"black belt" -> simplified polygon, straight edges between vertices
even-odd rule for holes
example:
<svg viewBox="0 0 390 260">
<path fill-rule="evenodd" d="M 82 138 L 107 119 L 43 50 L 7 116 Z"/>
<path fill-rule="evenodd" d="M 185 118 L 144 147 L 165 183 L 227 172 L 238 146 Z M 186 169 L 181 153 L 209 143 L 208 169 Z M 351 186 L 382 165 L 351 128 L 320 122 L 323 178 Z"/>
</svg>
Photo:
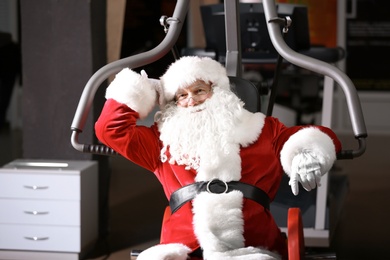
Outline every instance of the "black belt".
<svg viewBox="0 0 390 260">
<path fill-rule="evenodd" d="M 250 199 L 262 205 L 265 209 L 269 210 L 269 206 L 270 202 L 268 195 L 264 191 L 259 188 L 255 186 L 237 181 L 224 182 L 220 180 L 214 179 L 216 180 L 208 181 L 196 182 L 192 184 L 187 185 L 179 189 L 172 193 L 169 203 L 172 215 L 175 212 L 186 203 L 194 199 L 197 194 L 204 191 L 217 194 L 230 192 L 234 190 L 237 190 L 242 192 L 245 198 Z"/>
</svg>

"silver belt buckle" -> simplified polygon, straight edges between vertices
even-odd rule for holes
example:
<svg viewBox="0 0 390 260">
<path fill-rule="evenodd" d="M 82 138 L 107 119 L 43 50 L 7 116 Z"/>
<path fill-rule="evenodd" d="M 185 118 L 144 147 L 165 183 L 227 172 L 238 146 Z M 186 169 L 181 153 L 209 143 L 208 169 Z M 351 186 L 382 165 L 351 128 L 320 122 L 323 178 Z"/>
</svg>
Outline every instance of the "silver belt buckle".
<svg viewBox="0 0 390 260">
<path fill-rule="evenodd" d="M 207 182 L 207 184 L 206 189 L 208 193 L 215 193 L 211 191 L 210 188 L 210 184 L 214 182 L 221 182 L 225 185 L 225 189 L 224 191 L 220 193 L 216 193 L 216 194 L 220 194 L 227 193 L 228 189 L 228 184 L 224 181 L 218 179 L 214 179 L 212 180 Z"/>
</svg>

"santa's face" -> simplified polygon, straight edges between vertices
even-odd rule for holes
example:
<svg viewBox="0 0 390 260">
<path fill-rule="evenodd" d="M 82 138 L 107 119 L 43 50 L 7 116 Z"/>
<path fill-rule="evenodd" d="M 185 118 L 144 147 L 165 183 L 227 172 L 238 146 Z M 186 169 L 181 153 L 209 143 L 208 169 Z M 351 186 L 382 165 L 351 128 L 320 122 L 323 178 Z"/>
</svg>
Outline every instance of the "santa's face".
<svg viewBox="0 0 390 260">
<path fill-rule="evenodd" d="M 167 105 L 159 114 L 158 123 L 160 134 L 160 138 L 164 146 L 161 152 L 161 158 L 163 162 L 168 161 L 173 164 L 184 165 L 188 168 L 192 168 L 198 170 L 201 168 L 215 169 L 222 163 L 221 159 L 232 153 L 232 146 L 236 147 L 236 143 L 232 141 L 232 137 L 237 125 L 240 120 L 240 116 L 243 104 L 234 93 L 229 90 L 214 87 L 213 90 L 204 95 L 203 100 L 197 99 L 192 105 L 193 96 L 197 93 L 195 84 L 193 88 L 195 92 L 185 96 L 182 100 L 181 105 L 176 101 L 181 100 L 180 96 L 176 96 L 177 100 Z M 205 87 L 203 83 L 200 87 Z M 204 88 L 199 91 L 205 91 Z"/>
<path fill-rule="evenodd" d="M 177 106 L 184 107 L 190 107 L 199 105 L 212 96 L 212 85 L 211 83 L 207 83 L 202 80 L 197 80 L 192 84 L 183 88 L 181 88 L 176 92 L 175 97 L 175 102 Z"/>
</svg>

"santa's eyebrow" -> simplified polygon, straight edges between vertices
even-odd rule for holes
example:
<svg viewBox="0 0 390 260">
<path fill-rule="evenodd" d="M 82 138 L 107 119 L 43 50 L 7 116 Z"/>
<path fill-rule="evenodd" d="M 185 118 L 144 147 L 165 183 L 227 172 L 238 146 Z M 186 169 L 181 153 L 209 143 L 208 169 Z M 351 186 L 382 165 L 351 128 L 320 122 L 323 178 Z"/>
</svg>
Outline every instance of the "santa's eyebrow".
<svg viewBox="0 0 390 260">
<path fill-rule="evenodd" d="M 190 87 L 191 88 L 199 88 L 203 87 L 207 88 L 211 87 L 211 84 L 209 84 L 205 82 L 202 82 L 200 83 Z"/>
</svg>

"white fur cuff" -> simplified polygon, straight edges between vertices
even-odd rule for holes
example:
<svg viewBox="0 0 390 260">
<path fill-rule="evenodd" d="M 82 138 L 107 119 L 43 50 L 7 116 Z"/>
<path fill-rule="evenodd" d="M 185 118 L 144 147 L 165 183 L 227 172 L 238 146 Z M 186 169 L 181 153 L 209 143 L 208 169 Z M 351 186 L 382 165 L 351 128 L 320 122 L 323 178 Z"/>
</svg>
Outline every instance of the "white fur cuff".
<svg viewBox="0 0 390 260">
<path fill-rule="evenodd" d="M 336 159 L 336 155 L 335 148 L 334 144 L 331 138 L 326 134 L 317 128 L 313 127 L 309 127 L 301 130 L 296 133 L 290 137 L 284 145 L 281 151 L 280 156 L 281 163 L 284 170 L 289 177 L 291 173 L 291 166 L 293 158 L 298 154 L 302 152 L 309 151 L 318 159 L 321 165 L 321 169 L 322 175 L 329 171 Z"/>
<path fill-rule="evenodd" d="M 163 260 L 167 259 L 174 260 L 186 260 L 191 250 L 190 248 L 182 244 L 172 243 L 174 244 L 160 244 L 149 248 L 143 251 L 137 258 L 137 260 Z"/>
<path fill-rule="evenodd" d="M 219 260 L 281 260 L 281 257 L 277 254 L 264 249 L 257 248 L 253 247 L 246 247 L 223 252 L 215 252 L 211 254 L 210 254 L 208 259 Z"/>
<path fill-rule="evenodd" d="M 127 68 L 126 68 L 117 74 L 115 78 L 106 91 L 106 99 L 112 98 L 118 102 L 126 105 L 135 111 L 139 113 L 141 119 L 145 118 L 152 110 L 156 104 L 157 97 L 157 93 L 155 87 L 149 80 L 146 76 L 142 76 L 139 74 Z"/>
</svg>

